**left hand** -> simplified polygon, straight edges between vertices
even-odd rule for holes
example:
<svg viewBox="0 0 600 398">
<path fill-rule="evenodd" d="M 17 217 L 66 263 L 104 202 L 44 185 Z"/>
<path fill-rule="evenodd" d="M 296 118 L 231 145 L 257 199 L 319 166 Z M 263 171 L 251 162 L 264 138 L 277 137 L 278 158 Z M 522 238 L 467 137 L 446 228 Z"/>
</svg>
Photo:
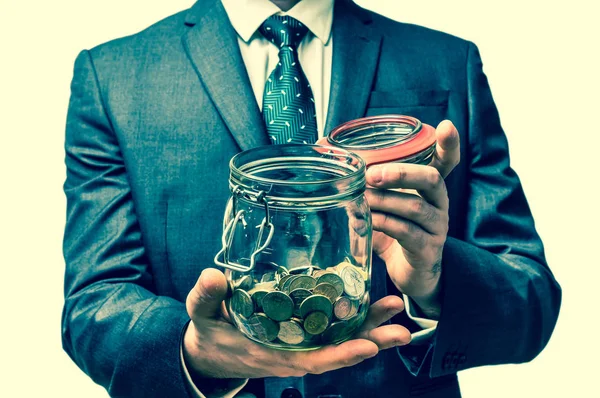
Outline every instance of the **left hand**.
<svg viewBox="0 0 600 398">
<path fill-rule="evenodd" d="M 368 186 L 366 196 L 372 212 L 373 230 L 373 250 L 385 263 L 391 279 L 398 289 L 412 298 L 427 315 L 434 318 L 439 316 L 440 307 L 439 298 L 442 251 L 447 237 L 449 216 L 448 214 L 449 202 L 444 179 L 460 161 L 460 144 L 458 132 L 450 121 L 443 121 L 436 129 L 437 147 L 432 161 L 428 166 L 410 164 L 392 163 L 370 167 L 366 175 Z"/>
</svg>

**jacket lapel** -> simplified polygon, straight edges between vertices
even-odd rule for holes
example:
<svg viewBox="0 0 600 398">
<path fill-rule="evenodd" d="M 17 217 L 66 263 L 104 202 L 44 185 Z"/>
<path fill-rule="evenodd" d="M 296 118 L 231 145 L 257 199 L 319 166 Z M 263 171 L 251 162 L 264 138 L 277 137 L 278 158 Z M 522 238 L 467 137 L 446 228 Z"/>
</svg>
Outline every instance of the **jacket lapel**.
<svg viewBox="0 0 600 398">
<path fill-rule="evenodd" d="M 236 34 L 220 1 L 216 0 L 197 2 L 188 13 L 186 20 L 186 25 L 191 27 L 182 39 L 184 48 L 204 86 L 228 128 L 239 146 L 243 150 L 270 144 L 268 138 L 262 117 L 251 86 L 239 48 Z"/>
<path fill-rule="evenodd" d="M 337 0 L 335 9 L 333 27 L 333 45 L 332 76 L 328 116 L 325 131 L 325 135 L 341 123 L 364 116 L 369 98 L 378 62 L 381 42 L 381 35 L 372 27 L 372 22 L 367 13 L 349 1 Z"/>
</svg>

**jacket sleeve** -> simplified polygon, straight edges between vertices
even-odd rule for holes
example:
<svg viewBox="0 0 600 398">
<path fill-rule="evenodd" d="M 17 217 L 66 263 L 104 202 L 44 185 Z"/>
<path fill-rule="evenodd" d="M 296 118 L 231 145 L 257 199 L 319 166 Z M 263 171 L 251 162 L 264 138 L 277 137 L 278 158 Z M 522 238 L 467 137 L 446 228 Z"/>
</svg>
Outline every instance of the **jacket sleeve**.
<svg viewBox="0 0 600 398">
<path fill-rule="evenodd" d="M 470 43 L 467 63 L 469 130 L 461 145 L 468 145 L 469 179 L 464 226 L 464 239 L 448 238 L 443 251 L 442 270 L 442 310 L 436 332 L 430 344 L 422 346 L 399 348 L 400 355 L 412 373 L 428 372 L 431 377 L 437 377 L 473 367 L 485 365 L 528 362 L 537 356 L 549 341 L 557 320 L 561 301 L 561 289 L 547 265 L 541 240 L 538 235 L 519 179 L 509 164 L 508 146 L 476 46 Z"/>
<path fill-rule="evenodd" d="M 140 228 L 136 216 L 126 171 L 116 138 L 102 102 L 91 57 L 85 50 L 77 57 L 72 84 L 65 141 L 67 174 L 64 190 L 67 198 L 67 219 L 64 240 L 64 255 L 66 263 L 65 284 L 65 302 L 62 317 L 62 335 L 63 347 L 76 364 L 97 383 L 105 387 L 111 396 L 144 397 L 189 397 L 180 361 L 180 346 L 182 331 L 189 320 L 184 304 L 173 299 L 155 294 L 151 268 L 145 256 Z"/>
</svg>

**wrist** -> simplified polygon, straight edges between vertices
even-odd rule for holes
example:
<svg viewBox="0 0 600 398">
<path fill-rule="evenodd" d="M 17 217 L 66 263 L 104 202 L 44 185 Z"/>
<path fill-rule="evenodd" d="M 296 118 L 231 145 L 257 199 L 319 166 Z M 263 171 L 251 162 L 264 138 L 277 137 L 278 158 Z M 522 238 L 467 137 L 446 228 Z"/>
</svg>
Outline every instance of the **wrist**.
<svg viewBox="0 0 600 398">
<path fill-rule="evenodd" d="M 436 320 L 439 319 L 441 311 L 441 272 L 437 272 L 428 283 L 428 287 L 420 291 L 416 294 L 412 294 L 406 293 L 419 308 L 419 309 L 427 318 Z"/>
</svg>

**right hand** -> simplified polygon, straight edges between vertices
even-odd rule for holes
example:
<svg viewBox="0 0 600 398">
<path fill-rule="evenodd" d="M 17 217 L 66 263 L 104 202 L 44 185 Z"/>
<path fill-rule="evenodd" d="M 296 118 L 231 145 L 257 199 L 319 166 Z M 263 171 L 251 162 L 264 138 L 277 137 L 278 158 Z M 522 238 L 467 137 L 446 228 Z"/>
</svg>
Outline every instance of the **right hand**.
<svg viewBox="0 0 600 398">
<path fill-rule="evenodd" d="M 244 378 L 283 377 L 299 377 L 309 374 L 318 374 L 355 365 L 376 355 L 381 350 L 410 343 L 411 333 L 403 326 L 394 324 L 379 326 L 404 309 L 403 301 L 398 296 L 388 296 L 371 305 L 366 319 L 355 338 L 338 345 L 329 345 L 313 351 L 284 351 L 267 348 L 248 339 L 229 322 L 224 303 L 227 292 L 227 284 L 225 276 L 218 270 L 209 268 L 204 270 L 186 299 L 186 307 L 191 320 L 184 335 L 183 350 L 186 365 L 195 371 L 198 376 L 209 378 Z"/>
</svg>

